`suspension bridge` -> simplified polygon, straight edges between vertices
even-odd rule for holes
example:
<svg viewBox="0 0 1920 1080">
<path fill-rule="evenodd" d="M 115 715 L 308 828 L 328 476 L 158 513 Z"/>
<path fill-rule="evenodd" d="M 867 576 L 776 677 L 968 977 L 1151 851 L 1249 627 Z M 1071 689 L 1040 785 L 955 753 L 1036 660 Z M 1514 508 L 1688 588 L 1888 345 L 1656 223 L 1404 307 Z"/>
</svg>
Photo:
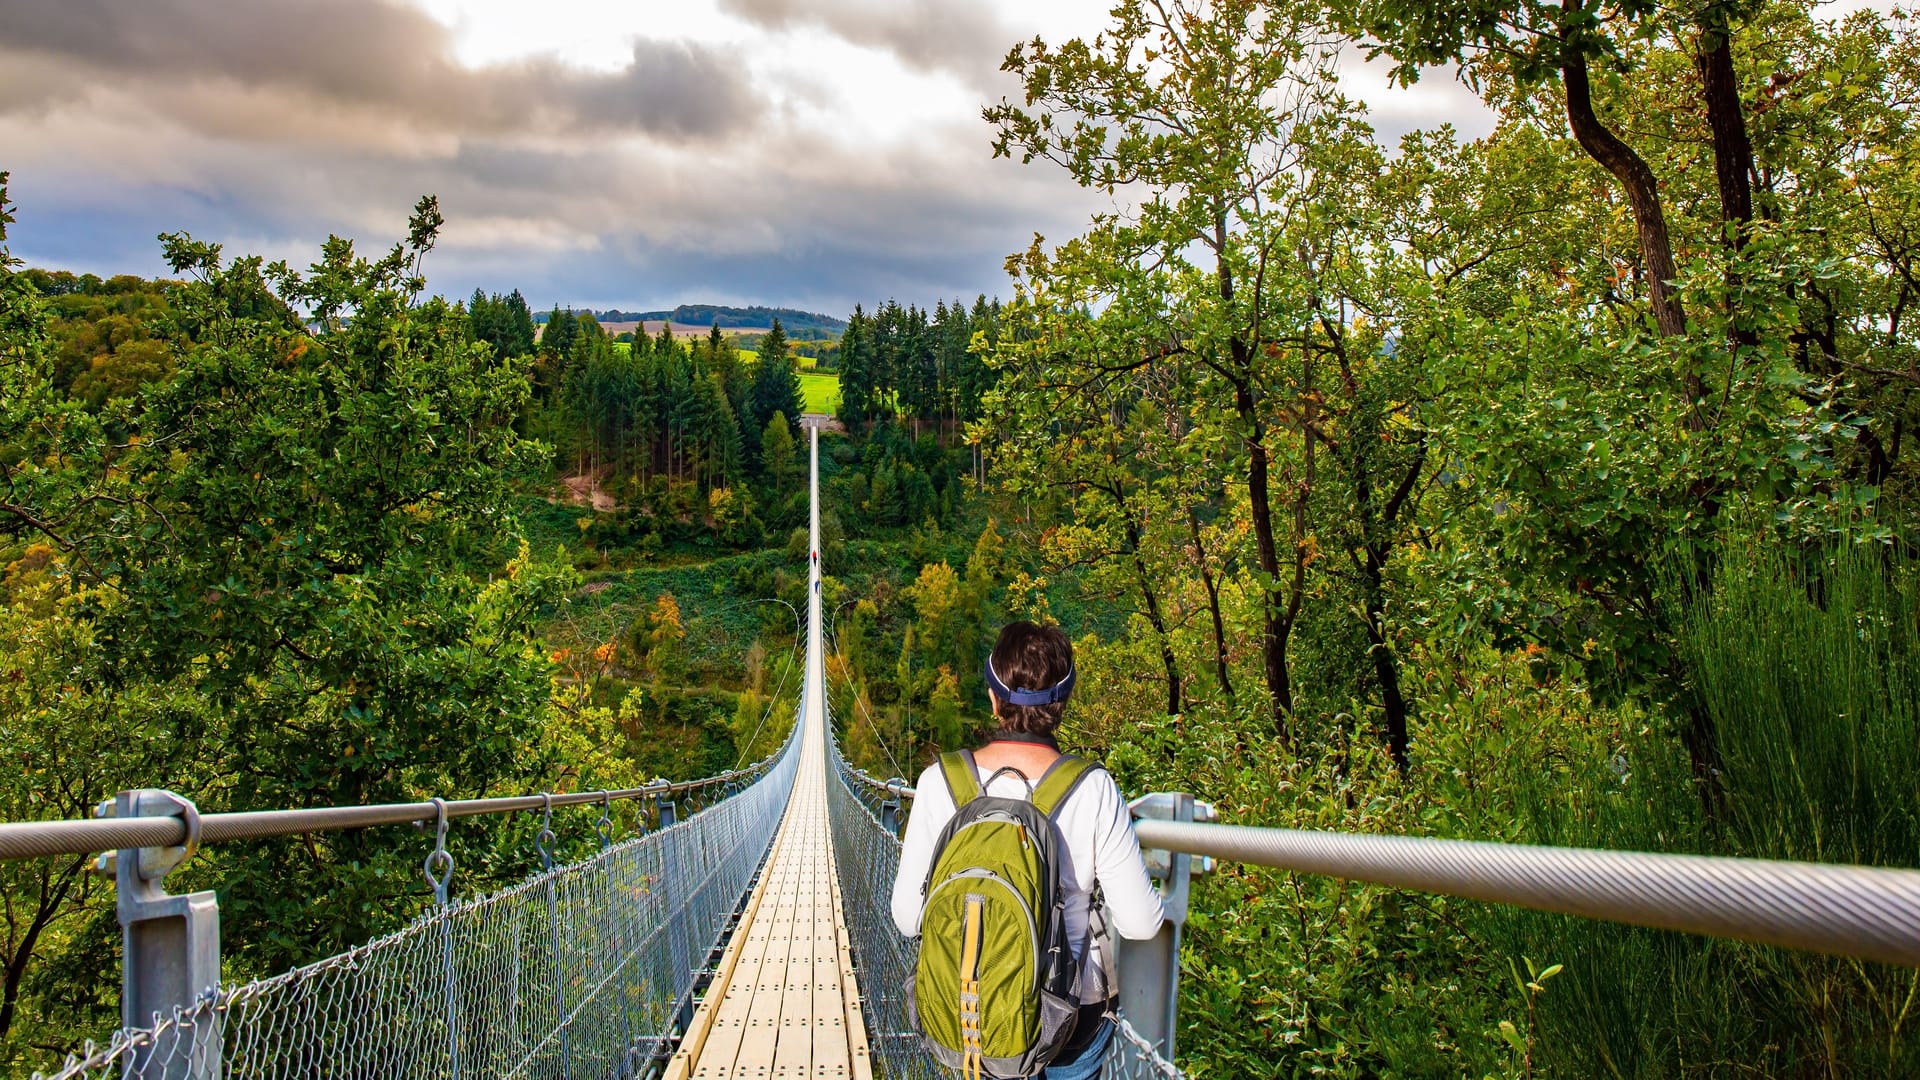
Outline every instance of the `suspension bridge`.
<svg viewBox="0 0 1920 1080">
<path fill-rule="evenodd" d="M 899 858 L 899 827 L 912 787 L 855 770 L 839 755 L 828 705 L 822 627 L 818 430 L 812 430 L 804 676 L 795 725 L 783 746 L 761 762 L 716 776 L 604 792 L 203 815 L 183 797 L 154 789 L 120 792 L 97 821 L 0 823 L 0 859 L 101 852 L 97 868 L 115 879 L 123 936 L 122 1025 L 104 1044 L 80 1046 L 48 1080 L 117 1076 L 150 1080 L 209 1080 L 220 1077 L 560 1078 L 938 1078 L 946 1072 L 921 1051 L 905 1017 L 902 991 L 917 947 L 894 930 L 887 902 Z M 1154 793 L 1135 800 L 1136 829 L 1167 903 L 1170 922 L 1152 942 L 1119 942 L 1121 1005 L 1103 1076 L 1179 1080 L 1174 1058 L 1180 934 L 1190 876 L 1215 858 L 1920 967 L 1920 871 L 1283 830 L 1212 823 L 1209 808 L 1186 793 Z M 222 983 L 218 907 L 214 893 L 168 894 L 164 879 L 202 844 L 415 822 L 433 837 L 421 871 L 436 896 L 431 908 L 401 931 L 292 971 L 240 985 Z M 541 872 L 497 893 L 456 899 L 448 828 L 465 816 L 538 812 Z M 599 850 L 582 860 L 555 862 L 554 809 L 597 805 Z M 615 840 L 613 803 L 638 803 L 639 834 Z"/>
</svg>

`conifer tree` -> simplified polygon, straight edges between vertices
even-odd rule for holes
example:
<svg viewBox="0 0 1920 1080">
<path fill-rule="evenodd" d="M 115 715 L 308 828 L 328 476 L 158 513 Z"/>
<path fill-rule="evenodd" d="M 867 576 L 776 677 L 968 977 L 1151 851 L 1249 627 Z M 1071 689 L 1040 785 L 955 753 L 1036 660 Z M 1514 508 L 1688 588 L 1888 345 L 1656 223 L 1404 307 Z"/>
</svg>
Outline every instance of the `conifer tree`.
<svg viewBox="0 0 1920 1080">
<path fill-rule="evenodd" d="M 570 307 L 564 311 L 556 304 L 550 314 L 540 338 L 541 351 L 550 356 L 564 358 L 569 357 L 574 338 L 577 334 L 576 319 Z"/>
<path fill-rule="evenodd" d="M 801 403 L 797 374 L 780 321 L 775 319 L 771 330 L 762 340 L 750 395 L 751 421 L 756 428 L 763 428 L 776 412 L 796 419 L 801 413 Z"/>
<path fill-rule="evenodd" d="M 519 290 L 515 289 L 502 302 L 496 298 L 496 302 L 503 310 L 503 325 L 504 356 L 531 356 L 535 350 L 535 327 L 528 303 Z"/>
<path fill-rule="evenodd" d="M 873 345 L 869 320 L 861 307 L 857 304 L 840 341 L 838 356 L 840 388 L 838 418 L 851 429 L 864 424 L 871 413 L 874 390 L 873 377 Z"/>
</svg>

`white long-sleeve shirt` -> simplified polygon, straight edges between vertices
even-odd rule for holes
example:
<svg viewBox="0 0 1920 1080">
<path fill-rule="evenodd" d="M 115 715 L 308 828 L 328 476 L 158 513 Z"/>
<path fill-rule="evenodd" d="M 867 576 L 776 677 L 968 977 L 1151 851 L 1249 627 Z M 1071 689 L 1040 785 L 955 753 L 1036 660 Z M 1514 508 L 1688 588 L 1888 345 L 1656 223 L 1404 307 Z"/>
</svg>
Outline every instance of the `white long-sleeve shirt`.
<svg viewBox="0 0 1920 1080">
<path fill-rule="evenodd" d="M 1151 939 L 1166 917 L 1159 893 L 1148 875 L 1126 803 L 1112 778 L 1102 769 L 1084 777 L 1054 816 L 1064 839 L 1061 884 L 1066 897 L 1065 927 L 1076 961 L 1083 960 L 1088 933 L 1090 899 L 1096 880 L 1101 887 L 1113 932 L 1128 939 Z M 924 885 L 940 834 L 956 809 L 943 772 L 937 762 L 920 775 L 904 836 L 900 863 L 891 898 L 892 915 L 902 934 L 910 937 L 919 934 Z M 1030 796 L 1033 784 L 1004 772 L 987 787 L 988 794 L 1011 797 Z M 987 770 L 976 766 L 976 772 L 985 783 Z"/>
</svg>

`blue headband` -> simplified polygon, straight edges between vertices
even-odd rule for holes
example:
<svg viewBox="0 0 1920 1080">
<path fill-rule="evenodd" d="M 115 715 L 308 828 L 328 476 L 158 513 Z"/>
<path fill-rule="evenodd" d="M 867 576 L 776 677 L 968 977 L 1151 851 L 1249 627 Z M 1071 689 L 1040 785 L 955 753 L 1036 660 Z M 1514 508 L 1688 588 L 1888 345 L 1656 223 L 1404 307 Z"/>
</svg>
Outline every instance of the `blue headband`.
<svg viewBox="0 0 1920 1080">
<path fill-rule="evenodd" d="M 1017 689 L 1008 687 L 995 671 L 989 656 L 984 666 L 985 678 L 990 688 L 1007 704 L 1024 706 L 1045 705 L 1063 701 L 1069 697 L 1075 682 L 1077 670 L 1071 666 L 1065 677 L 1049 689 L 1039 690 Z"/>
</svg>

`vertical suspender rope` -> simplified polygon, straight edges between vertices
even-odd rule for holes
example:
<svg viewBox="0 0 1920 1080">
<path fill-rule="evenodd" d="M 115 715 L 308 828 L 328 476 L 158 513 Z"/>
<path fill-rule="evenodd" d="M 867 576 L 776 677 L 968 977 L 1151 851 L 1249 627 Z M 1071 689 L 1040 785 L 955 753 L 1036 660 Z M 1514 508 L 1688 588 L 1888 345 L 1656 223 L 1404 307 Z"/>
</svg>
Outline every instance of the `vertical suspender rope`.
<svg viewBox="0 0 1920 1080">
<path fill-rule="evenodd" d="M 422 865 L 425 878 L 433 889 L 442 932 L 444 981 L 447 1010 L 447 1032 L 450 1078 L 459 1080 L 460 1074 L 457 984 L 451 918 L 448 912 L 450 880 L 455 867 L 454 859 L 446 847 L 448 822 L 445 799 L 436 797 L 431 800 L 435 808 L 435 846 Z M 435 866 L 441 868 L 437 876 Z"/>
<path fill-rule="evenodd" d="M 619 1002 L 624 1044 L 619 1065 L 616 1071 L 618 1075 L 630 1075 L 633 1050 L 635 1045 L 625 973 L 628 967 L 624 920 L 616 920 L 616 967 L 613 974 Z M 618 901 L 617 892 L 610 878 L 613 821 L 611 815 L 611 799 L 609 791 L 603 790 L 601 794 L 602 813 L 596 824 L 601 846 L 603 860 L 607 861 L 607 873 L 598 876 L 598 880 L 605 892 L 601 905 L 603 911 L 615 910 Z"/>
<path fill-rule="evenodd" d="M 571 1044 L 570 1035 L 571 1019 L 568 1013 L 565 985 L 566 981 L 560 939 L 555 884 L 551 872 L 553 868 L 553 847 L 556 838 L 551 828 L 551 794 L 543 794 L 544 809 L 542 827 L 536 838 L 536 846 L 541 858 L 542 869 L 545 876 L 544 891 L 549 918 L 551 963 L 555 1005 L 562 1052 L 562 1080 L 571 1080 Z"/>
</svg>

